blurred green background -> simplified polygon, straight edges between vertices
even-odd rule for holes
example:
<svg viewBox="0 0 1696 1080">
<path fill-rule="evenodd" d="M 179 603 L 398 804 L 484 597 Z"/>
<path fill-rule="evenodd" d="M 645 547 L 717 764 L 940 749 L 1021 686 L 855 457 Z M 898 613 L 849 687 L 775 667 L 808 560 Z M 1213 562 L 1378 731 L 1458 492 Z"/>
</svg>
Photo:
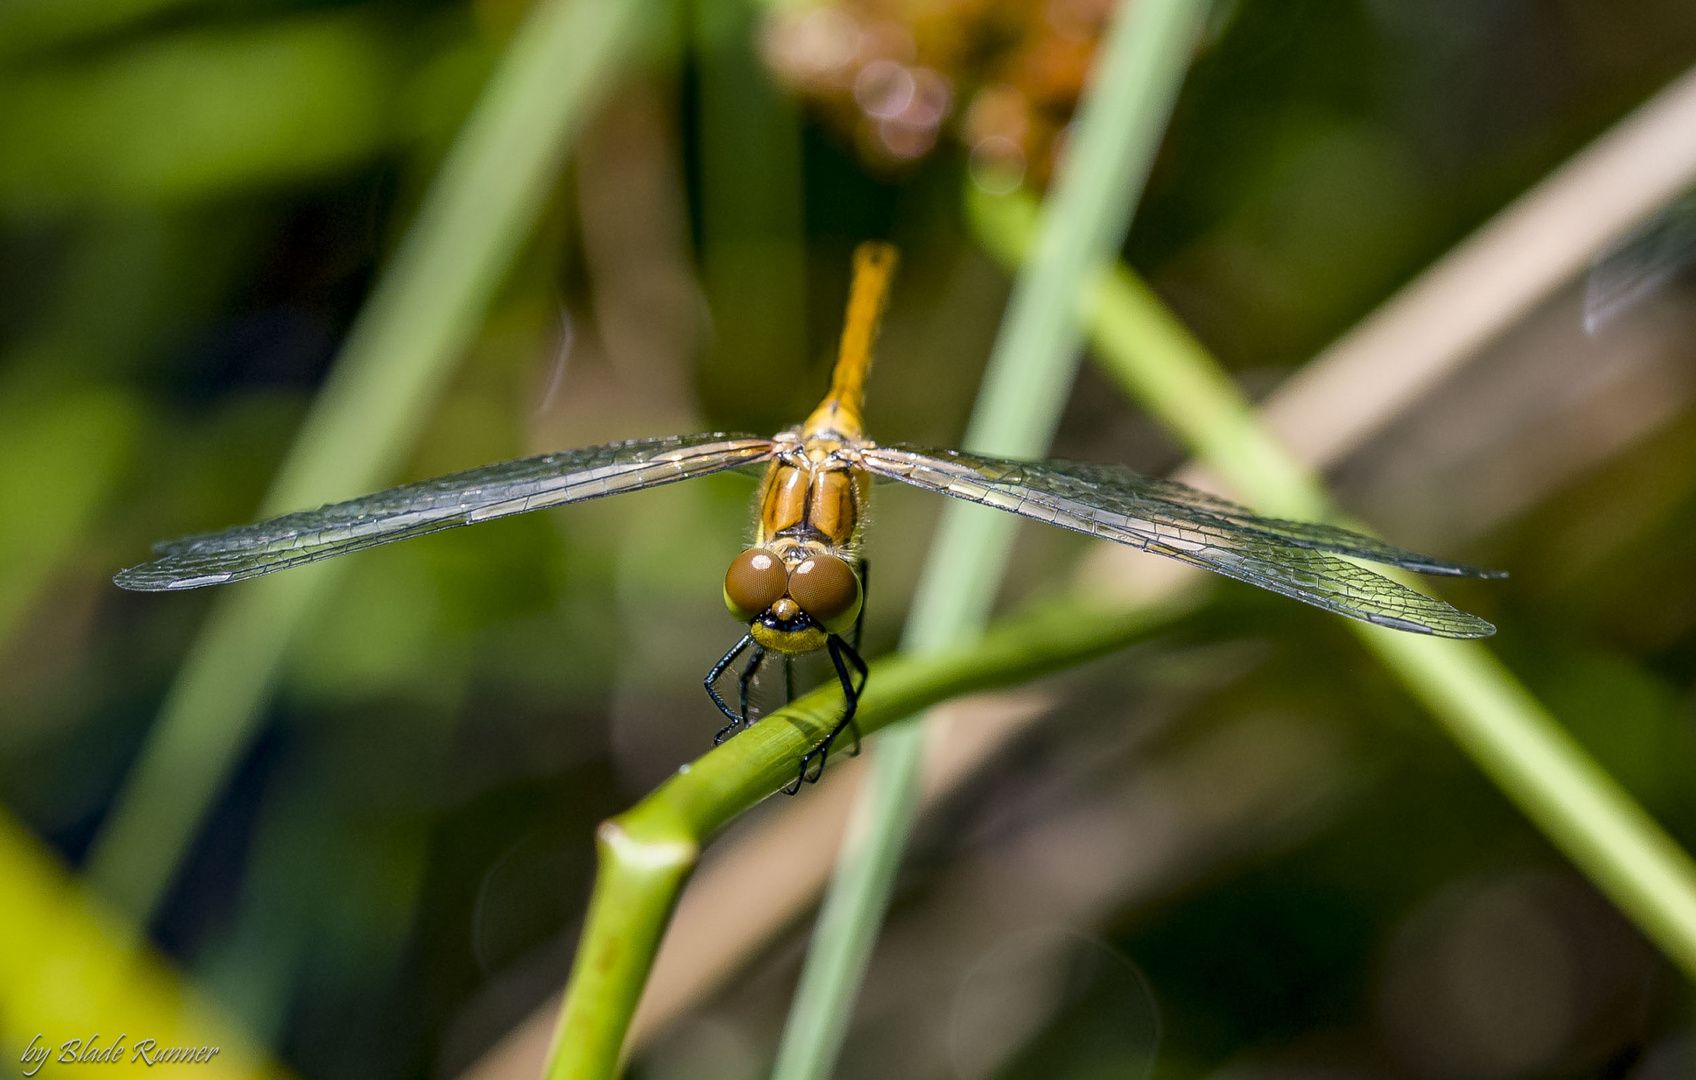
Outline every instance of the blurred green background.
<svg viewBox="0 0 1696 1080">
<path fill-rule="evenodd" d="M 839 1076 L 1140 1077 L 1158 1016 L 1157 1077 L 1663 1077 L 1696 1068 L 1690 989 L 1486 783 L 1329 616 L 1233 585 L 1157 639 L 1053 681 L 1054 714 L 929 816 L 907 866 Z M 312 3 L 276 0 L 10 0 L 0 7 L 0 799 L 73 868 L 86 859 L 214 596 L 123 594 L 109 579 L 162 538 L 251 520 L 349 327 L 525 8 L 519 1 Z M 747 532 L 749 482 L 734 475 L 487 525 L 360 554 L 293 644 L 279 686 L 146 929 L 159 950 L 303 1077 L 457 1077 L 563 982 L 588 891 L 594 826 L 708 747 L 718 723 L 698 680 L 736 636 L 715 583 Z M 1008 285 L 961 215 L 965 185 L 992 182 L 961 133 L 985 44 L 969 40 L 934 150 L 878 154 L 834 99 L 773 74 L 771 13 L 735 0 L 646 7 L 639 39 L 610 73 L 531 234 L 392 480 L 421 478 L 523 454 L 680 430 L 773 430 L 800 418 L 825 385 L 855 242 L 886 236 L 906 255 L 866 410 L 874 438 L 946 445 L 959 438 Z M 1696 60 L 1696 8 L 1669 0 L 1243 0 L 1214 12 L 1125 254 L 1259 397 L 1435 258 Z M 1508 582 L 1445 590 L 1502 628 L 1493 646 L 1600 760 L 1687 845 L 1696 844 L 1696 289 L 1676 276 L 1596 335 L 1585 335 L 1574 284 L 1360 449 L 1332 478 L 1349 506 L 1395 542 L 1511 571 Z M 802 925 L 634 1063 L 643 1077 L 753 1078 L 767 1069 L 806 938 Z M 924 493 L 879 489 L 872 522 L 868 655 L 891 649 L 939 506 Z M 1164 473 L 1180 462 L 1177 446 L 1086 367 L 1055 453 Z M 984 1054 L 978 986 L 1050 923 L 1082 961 L 1004 1053 Z M 1058 35 L 1101 3 L 857 4 L 887 22 L 918 11 L 921 46 L 948 21 Z M 1061 589 L 1087 546 L 1035 526 L 1023 532 L 1004 604 Z M 11 1001 L 0 1043 L 28 1042 L 29 1012 Z"/>
</svg>

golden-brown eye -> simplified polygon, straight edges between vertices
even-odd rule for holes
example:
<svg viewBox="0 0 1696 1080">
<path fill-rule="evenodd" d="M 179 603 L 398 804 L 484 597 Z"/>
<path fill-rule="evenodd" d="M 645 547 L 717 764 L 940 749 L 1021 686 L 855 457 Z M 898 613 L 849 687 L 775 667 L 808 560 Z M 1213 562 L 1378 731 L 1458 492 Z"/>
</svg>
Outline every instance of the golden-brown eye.
<svg viewBox="0 0 1696 1080">
<path fill-rule="evenodd" d="M 788 586 L 787 571 L 780 557 L 772 551 L 762 548 L 751 548 L 738 555 L 727 572 L 724 584 L 724 600 L 731 614 L 743 622 L 757 617 L 783 596 Z"/>
<path fill-rule="evenodd" d="M 850 626 L 857 615 L 861 604 L 861 591 L 858 577 L 846 561 L 834 555 L 821 554 L 810 557 L 796 566 L 789 576 L 788 592 L 806 614 L 832 632 L 840 632 Z"/>
</svg>

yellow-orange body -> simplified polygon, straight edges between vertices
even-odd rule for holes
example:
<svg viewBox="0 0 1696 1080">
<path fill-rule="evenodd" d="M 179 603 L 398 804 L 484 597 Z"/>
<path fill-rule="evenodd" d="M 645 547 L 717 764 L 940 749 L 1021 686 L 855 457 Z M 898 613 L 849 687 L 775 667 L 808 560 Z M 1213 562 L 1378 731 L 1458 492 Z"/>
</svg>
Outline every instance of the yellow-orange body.
<svg viewBox="0 0 1696 1080">
<path fill-rule="evenodd" d="M 866 245 L 856 253 L 856 272 L 839 354 L 829 393 L 801 427 L 779 434 L 780 449 L 768 466 L 758 494 L 755 545 L 777 553 L 790 571 L 814 555 L 833 554 L 853 564 L 870 486 L 870 475 L 857 466 L 857 449 L 863 438 L 862 405 L 873 345 L 896 255 L 887 245 Z M 828 633 L 814 624 L 793 631 L 755 621 L 749 630 L 759 645 L 791 656 L 823 648 Z"/>
</svg>

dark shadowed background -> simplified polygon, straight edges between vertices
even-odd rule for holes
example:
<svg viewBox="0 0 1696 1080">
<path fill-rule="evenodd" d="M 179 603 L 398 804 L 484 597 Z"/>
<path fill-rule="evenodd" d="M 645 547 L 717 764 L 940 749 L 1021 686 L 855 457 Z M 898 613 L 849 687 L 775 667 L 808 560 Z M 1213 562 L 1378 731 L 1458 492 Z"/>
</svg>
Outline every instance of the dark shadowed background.
<svg viewBox="0 0 1696 1080">
<path fill-rule="evenodd" d="M 1242 587 L 1220 586 L 1207 605 L 1144 643 L 1044 684 L 1045 713 L 924 818 L 838 1076 L 1116 1078 L 1160 1078 L 1674 1077 L 1696 1066 L 1691 988 L 1490 786 L 1331 616 Z M 124 594 L 109 579 L 159 539 L 251 520 L 355 316 L 525 6 L 516 0 L 426 3 L 275 0 L 11 0 L 0 12 L 0 802 L 73 870 L 94 845 L 214 596 Z M 749 480 L 722 476 L 359 553 L 291 648 L 279 688 L 146 926 L 156 948 L 301 1077 L 458 1077 L 563 984 L 590 883 L 593 827 L 708 747 L 719 722 L 699 679 L 737 635 L 717 583 L 748 531 Z M 774 429 L 797 421 L 824 389 L 855 242 L 891 238 L 905 255 L 866 409 L 874 438 L 947 445 L 959 439 L 1009 284 L 962 214 L 966 187 L 1046 179 L 1105 0 L 845 0 L 812 23 L 737 0 L 652 7 L 643 40 L 617 69 L 442 400 L 414 430 L 399 482 L 547 450 L 677 431 Z M 1258 399 L 1501 208 L 1696 62 L 1696 7 L 1671 0 L 1245 0 L 1221 5 L 1184 89 L 1124 254 Z M 1696 280 L 1675 271 L 1589 332 L 1582 273 L 1332 471 L 1342 501 L 1393 542 L 1512 572 L 1504 583 L 1455 582 L 1444 594 L 1501 627 L 1492 647 L 1596 756 L 1686 845 L 1696 833 Z M 744 958 L 735 980 L 643 1045 L 636 1076 L 738 1080 L 766 1074 L 807 939 L 804 918 Z M 891 650 L 939 508 L 933 495 L 879 488 L 869 531 L 868 656 Z M 1162 474 L 1183 461 L 1179 446 L 1086 365 L 1054 451 Z M 1003 607 L 1065 587 L 1088 544 L 1034 525 L 1022 532 Z M 34 1034 L 27 1003 L 0 986 L 0 1047 Z M 863 53 L 844 82 L 827 47 L 844 24 Z M 920 75 L 891 92 L 874 61 Z M 761 823 L 825 788 L 760 808 Z"/>
</svg>

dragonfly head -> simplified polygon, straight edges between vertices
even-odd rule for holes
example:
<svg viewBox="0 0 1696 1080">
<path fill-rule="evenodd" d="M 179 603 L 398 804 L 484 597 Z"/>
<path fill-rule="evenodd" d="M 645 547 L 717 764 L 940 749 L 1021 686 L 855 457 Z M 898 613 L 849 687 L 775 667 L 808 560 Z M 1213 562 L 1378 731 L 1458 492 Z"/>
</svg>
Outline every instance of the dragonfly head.
<svg viewBox="0 0 1696 1080">
<path fill-rule="evenodd" d="M 756 640 L 765 646 L 791 655 L 821 649 L 828 635 L 844 632 L 854 624 L 863 602 L 863 590 L 858 576 L 849 562 L 830 552 L 793 549 L 789 562 L 770 548 L 754 547 L 739 553 L 726 575 L 723 594 L 728 611 L 740 621 L 747 622 Z"/>
</svg>

